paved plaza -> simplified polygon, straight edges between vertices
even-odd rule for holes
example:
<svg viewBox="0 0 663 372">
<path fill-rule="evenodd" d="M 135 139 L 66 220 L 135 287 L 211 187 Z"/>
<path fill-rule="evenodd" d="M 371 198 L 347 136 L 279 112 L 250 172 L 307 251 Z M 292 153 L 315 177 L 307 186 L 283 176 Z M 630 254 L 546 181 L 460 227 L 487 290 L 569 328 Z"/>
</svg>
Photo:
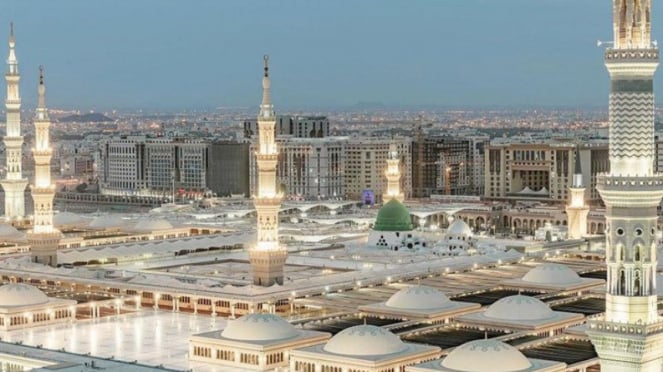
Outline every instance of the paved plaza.
<svg viewBox="0 0 663 372">
<path fill-rule="evenodd" d="M 53 326 L 39 327 L 0 333 L 2 341 L 13 342 L 22 341 L 24 345 L 36 346 L 40 345 L 47 349 L 64 349 L 69 352 L 94 355 L 102 358 L 113 357 L 120 360 L 133 361 L 148 365 L 162 365 L 169 368 L 184 370 L 193 369 L 197 372 L 213 372 L 228 371 L 230 370 L 188 361 L 188 338 L 192 334 L 223 328 L 226 323 L 225 319 L 201 315 L 150 310 L 146 309 L 138 313 L 97 319 L 93 321 L 79 321 L 75 323 Z"/>
</svg>

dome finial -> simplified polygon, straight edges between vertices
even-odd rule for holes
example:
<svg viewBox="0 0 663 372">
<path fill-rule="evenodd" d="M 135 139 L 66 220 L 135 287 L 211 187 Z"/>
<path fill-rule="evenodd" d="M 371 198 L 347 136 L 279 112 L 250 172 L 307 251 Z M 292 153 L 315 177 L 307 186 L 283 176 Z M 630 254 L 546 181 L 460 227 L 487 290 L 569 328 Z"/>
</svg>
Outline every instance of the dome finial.
<svg viewBox="0 0 663 372">
<path fill-rule="evenodd" d="M 269 76 L 269 56 L 270 55 L 266 54 L 263 56 L 264 64 L 264 76 L 267 77 Z"/>
</svg>

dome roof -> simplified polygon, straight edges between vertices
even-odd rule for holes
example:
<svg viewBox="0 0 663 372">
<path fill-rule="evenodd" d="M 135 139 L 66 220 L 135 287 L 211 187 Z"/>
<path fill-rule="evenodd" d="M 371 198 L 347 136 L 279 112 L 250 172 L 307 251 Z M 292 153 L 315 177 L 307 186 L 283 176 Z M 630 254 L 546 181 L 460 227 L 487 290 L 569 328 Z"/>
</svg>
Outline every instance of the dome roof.
<svg viewBox="0 0 663 372">
<path fill-rule="evenodd" d="M 527 370 L 533 365 L 521 352 L 514 347 L 503 342 L 495 340 L 484 340 L 482 339 L 468 342 L 457 347 L 443 359 L 441 363 L 443 367 L 457 371 L 470 372 L 513 372 Z"/>
<path fill-rule="evenodd" d="M 522 280 L 526 282 L 542 284 L 572 284 L 581 282 L 581 279 L 576 272 L 564 265 L 555 263 L 545 263 L 530 270 L 527 274 L 523 276 Z"/>
<path fill-rule="evenodd" d="M 4 239 L 13 240 L 22 239 L 26 236 L 14 227 L 12 225 L 6 224 L 0 224 L 0 238 Z"/>
<path fill-rule="evenodd" d="M 102 230 L 105 229 L 118 228 L 124 226 L 125 224 L 124 220 L 118 216 L 112 215 L 102 215 L 95 218 L 88 226 L 89 228 Z"/>
<path fill-rule="evenodd" d="M 401 352 L 407 349 L 407 346 L 401 341 L 399 337 L 384 329 L 373 325 L 358 325 L 346 329 L 337 334 L 329 340 L 323 349 L 327 352 L 343 355 L 358 356 L 363 356 L 386 355 Z"/>
<path fill-rule="evenodd" d="M 83 224 L 87 221 L 79 215 L 69 212 L 61 212 L 53 215 L 53 222 L 55 226 L 68 225 L 72 225 Z"/>
<path fill-rule="evenodd" d="M 277 315 L 271 314 L 254 313 L 245 315 L 238 319 L 229 321 L 225 329 L 221 332 L 221 336 L 229 339 L 245 341 L 266 341 L 287 339 L 296 337 L 299 333 L 295 327 Z"/>
<path fill-rule="evenodd" d="M 147 232 L 163 230 L 169 230 L 173 228 L 171 223 L 164 219 L 139 219 L 132 229 L 134 231 L 143 232 Z"/>
<path fill-rule="evenodd" d="M 548 305 L 533 297 L 520 295 L 515 295 L 503 298 L 494 303 L 484 312 L 484 316 L 491 318 L 503 320 L 538 320 L 549 319 L 555 316 L 555 315 Z"/>
<path fill-rule="evenodd" d="M 0 286 L 0 306 L 5 307 L 10 307 L 25 306 L 45 304 L 49 301 L 48 297 L 39 289 L 30 285 L 19 283 L 13 283 Z"/>
<path fill-rule="evenodd" d="M 411 231 L 413 228 L 411 223 L 410 214 L 407 208 L 402 203 L 395 199 L 392 199 L 381 207 L 378 213 L 373 230 L 380 231 Z"/>
<path fill-rule="evenodd" d="M 456 218 L 450 225 L 447 230 L 447 235 L 458 236 L 473 236 L 473 233 L 470 227 L 460 218 Z"/>
<path fill-rule="evenodd" d="M 436 289 L 431 287 L 420 285 L 405 287 L 390 297 L 388 301 L 384 304 L 389 307 L 403 309 L 437 309 L 447 307 L 450 305 L 450 301 L 443 293 Z"/>
</svg>

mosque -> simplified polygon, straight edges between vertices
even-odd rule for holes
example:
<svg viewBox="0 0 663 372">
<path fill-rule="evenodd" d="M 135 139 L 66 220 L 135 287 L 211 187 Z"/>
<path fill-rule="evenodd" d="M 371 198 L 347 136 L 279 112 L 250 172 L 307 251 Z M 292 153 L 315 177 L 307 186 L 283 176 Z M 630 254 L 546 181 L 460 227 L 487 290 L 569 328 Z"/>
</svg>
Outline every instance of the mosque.
<svg viewBox="0 0 663 372">
<path fill-rule="evenodd" d="M 383 205 L 365 235 L 328 234 L 323 240 L 289 243 L 279 237 L 279 226 L 295 229 L 279 217 L 283 199 L 276 186 L 275 167 L 278 151 L 274 137 L 275 114 L 271 98 L 269 60 L 265 55 L 262 80 L 263 94 L 259 114 L 258 189 L 254 201 L 255 221 L 245 218 L 219 224 L 174 224 L 162 216 L 178 214 L 161 211 L 148 219 L 99 216 L 85 225 L 83 239 L 65 233 L 80 228 L 81 217 L 67 213 L 55 219 L 52 208 L 52 185 L 47 166 L 50 155 L 43 69 L 40 74 L 35 157 L 38 175 L 31 189 L 39 202 L 33 224 L 27 233 L 5 227 L 0 232 L 14 241 L 18 256 L 0 261 L 0 332 L 2 353 L 11 353 L 11 368 L 24 368 L 19 358 L 29 352 L 38 354 L 28 359 L 34 365 L 58 358 L 72 360 L 76 368 L 83 366 L 80 354 L 65 353 L 62 338 L 77 338 L 79 328 L 130 325 L 124 329 L 130 336 L 116 334 L 111 345 L 98 346 L 96 353 L 118 352 L 105 360 L 121 363 L 131 348 L 118 348 L 116 344 L 154 334 L 155 342 L 139 345 L 163 359 L 161 366 L 120 365 L 130 370 L 159 369 L 170 362 L 182 369 L 224 368 L 263 371 L 344 372 L 446 371 L 450 372 L 581 371 L 660 371 L 663 358 L 663 329 L 659 314 L 657 208 L 663 196 L 663 176 L 653 171 L 653 76 L 658 64 L 658 48 L 650 40 L 649 3 L 615 0 L 615 43 L 604 55 L 612 82 L 610 104 L 610 173 L 598 176 L 600 194 L 607 206 L 605 250 L 589 250 L 585 243 L 588 210 L 582 197 L 585 191 L 580 178 L 574 178 L 569 207 L 568 241 L 521 242 L 489 240 L 472 231 L 457 208 L 446 232 L 415 230 L 412 217 L 438 211 L 408 209 L 400 192 L 397 158 L 391 158 L 386 175 L 389 182 Z M 13 124 L 20 109 L 13 31 L 10 38 L 8 117 L 7 151 L 23 140 Z M 19 166 L 7 159 L 12 179 L 2 182 L 7 191 L 25 186 Z M 164 336 L 164 328 L 181 318 L 193 325 L 175 336 Z M 154 332 L 132 333 L 150 318 L 157 318 Z M 12 199 L 5 215 L 20 220 L 23 213 Z M 58 346 L 39 352 L 42 345 L 26 345 L 33 337 Z M 95 236 L 107 240 L 102 245 L 87 244 Z M 31 251 L 30 257 L 20 255 L 25 244 Z M 170 326 L 169 331 L 180 332 L 182 327 Z M 237 249 L 229 243 L 242 242 Z M 55 267 L 64 261 L 72 265 Z"/>
</svg>

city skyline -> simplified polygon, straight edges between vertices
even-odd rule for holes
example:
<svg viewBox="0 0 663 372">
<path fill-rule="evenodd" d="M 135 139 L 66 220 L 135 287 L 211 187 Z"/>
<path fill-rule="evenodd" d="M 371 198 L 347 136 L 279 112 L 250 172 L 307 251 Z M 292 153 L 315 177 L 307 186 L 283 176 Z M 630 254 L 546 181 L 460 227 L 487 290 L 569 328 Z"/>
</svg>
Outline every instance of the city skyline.
<svg viewBox="0 0 663 372">
<path fill-rule="evenodd" d="M 478 0 L 433 2 L 421 1 L 405 8 L 395 1 L 313 3 L 293 1 L 275 3 L 204 2 L 202 7 L 190 8 L 181 3 L 144 1 L 137 4 L 93 4 L 74 0 L 61 3 L 7 1 L 0 5 L 0 24 L 16 23 L 17 53 L 25 77 L 21 86 L 36 86 L 36 74 L 27 74 L 42 63 L 49 68 L 54 107 L 100 110 L 117 109 L 212 109 L 218 107 L 255 107 L 256 83 L 249 78 L 263 53 L 271 54 L 273 66 L 282 72 L 275 81 L 282 110 L 351 107 L 358 105 L 476 107 L 495 106 L 604 106 L 607 84 L 601 70 L 593 69 L 603 58 L 602 48 L 596 48 L 596 39 L 610 40 L 611 30 L 603 21 L 611 12 L 608 2 L 539 1 L 535 4 L 522 0 L 495 2 Z M 35 107 L 35 97 L 24 97 L 25 107 Z M 655 3 L 653 14 L 660 14 L 663 6 Z M 653 40 L 662 32 L 655 26 Z"/>
</svg>

